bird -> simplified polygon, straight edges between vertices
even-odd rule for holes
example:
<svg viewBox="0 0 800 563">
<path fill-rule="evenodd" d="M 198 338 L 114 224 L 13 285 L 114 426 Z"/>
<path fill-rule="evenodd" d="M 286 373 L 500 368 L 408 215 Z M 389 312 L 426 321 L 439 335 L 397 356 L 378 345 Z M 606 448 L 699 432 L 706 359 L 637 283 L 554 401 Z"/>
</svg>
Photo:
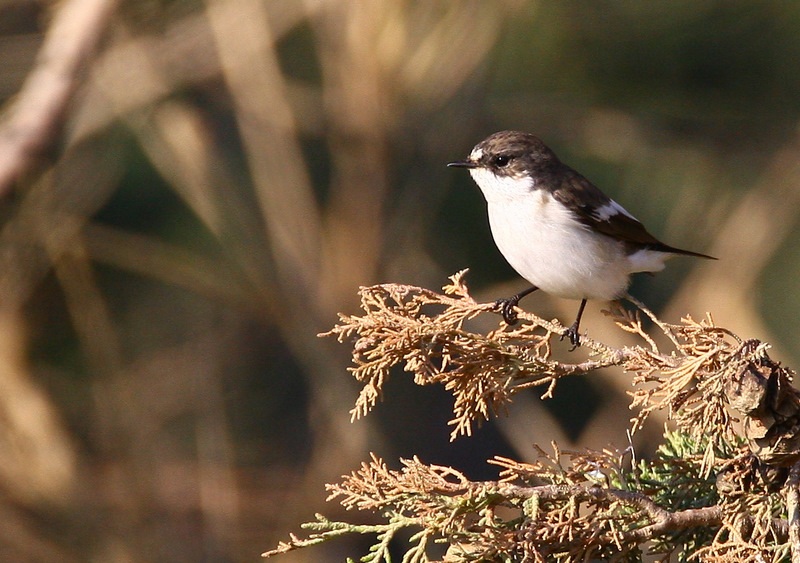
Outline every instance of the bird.
<svg viewBox="0 0 800 563">
<path fill-rule="evenodd" d="M 450 162 L 447 166 L 467 169 L 486 199 L 490 229 L 496 245 L 509 264 L 533 286 L 510 297 L 496 300 L 496 308 L 507 324 L 512 325 L 517 321 L 516 307 L 522 298 L 537 290 L 562 298 L 581 300 L 576 319 L 560 338 L 569 338 L 573 350 L 580 345 L 580 321 L 588 300 L 612 301 L 626 296 L 632 273 L 662 271 L 666 259 L 680 255 L 716 260 L 713 256 L 670 246 L 658 240 L 630 213 L 578 172 L 561 161 L 545 143 L 533 134 L 519 131 L 500 131 L 489 136 L 475 146 L 465 160 Z"/>
</svg>

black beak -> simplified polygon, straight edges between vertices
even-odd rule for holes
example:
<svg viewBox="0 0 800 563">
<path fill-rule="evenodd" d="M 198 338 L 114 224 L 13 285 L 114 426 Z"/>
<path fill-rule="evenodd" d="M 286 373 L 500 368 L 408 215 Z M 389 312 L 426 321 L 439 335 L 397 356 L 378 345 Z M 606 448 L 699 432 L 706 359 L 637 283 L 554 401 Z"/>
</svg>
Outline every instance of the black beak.
<svg viewBox="0 0 800 563">
<path fill-rule="evenodd" d="M 479 167 L 477 163 L 469 161 L 457 161 L 455 162 L 451 162 L 447 164 L 448 167 L 465 168 L 471 169 Z"/>
</svg>

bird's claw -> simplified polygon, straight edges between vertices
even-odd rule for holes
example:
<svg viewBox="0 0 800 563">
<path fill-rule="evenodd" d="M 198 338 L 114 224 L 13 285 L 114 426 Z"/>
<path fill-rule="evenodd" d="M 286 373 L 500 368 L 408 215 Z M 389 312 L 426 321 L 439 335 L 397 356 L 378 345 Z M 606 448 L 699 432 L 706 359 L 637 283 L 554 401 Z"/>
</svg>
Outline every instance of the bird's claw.
<svg viewBox="0 0 800 563">
<path fill-rule="evenodd" d="M 500 298 L 495 303 L 495 310 L 500 313 L 506 324 L 513 325 L 517 323 L 518 319 L 518 315 L 515 309 L 519 301 L 512 298 Z"/>
<path fill-rule="evenodd" d="M 577 322 L 566 329 L 566 330 L 560 337 L 561 342 L 566 337 L 572 345 L 569 351 L 573 351 L 580 346 L 580 335 L 578 331 L 578 327 Z"/>
<path fill-rule="evenodd" d="M 511 298 L 502 298 L 495 301 L 494 307 L 494 311 L 500 313 L 506 324 L 510 326 L 516 324 L 518 320 L 518 315 L 516 309 L 519 299 L 515 299 L 516 296 Z M 580 346 L 580 338 L 578 321 L 576 321 L 559 337 L 562 342 L 566 336 L 572 346 L 569 351 L 573 351 Z"/>
</svg>

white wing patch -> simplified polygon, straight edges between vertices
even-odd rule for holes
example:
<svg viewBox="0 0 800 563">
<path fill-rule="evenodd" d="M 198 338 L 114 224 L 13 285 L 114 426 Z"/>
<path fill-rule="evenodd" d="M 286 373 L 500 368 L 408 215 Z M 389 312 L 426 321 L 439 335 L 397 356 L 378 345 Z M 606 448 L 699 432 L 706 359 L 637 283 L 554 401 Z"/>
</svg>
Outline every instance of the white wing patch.
<svg viewBox="0 0 800 563">
<path fill-rule="evenodd" d="M 615 216 L 621 214 L 626 216 L 634 220 L 638 220 L 614 200 L 609 200 L 609 202 L 593 211 L 592 215 L 599 221 L 608 221 Z"/>
</svg>

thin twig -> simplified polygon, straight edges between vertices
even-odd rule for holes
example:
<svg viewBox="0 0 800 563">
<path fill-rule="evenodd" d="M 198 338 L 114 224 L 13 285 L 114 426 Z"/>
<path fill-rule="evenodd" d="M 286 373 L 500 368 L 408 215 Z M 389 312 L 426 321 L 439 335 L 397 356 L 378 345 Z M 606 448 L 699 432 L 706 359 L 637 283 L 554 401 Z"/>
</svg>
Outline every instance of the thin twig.
<svg viewBox="0 0 800 563">
<path fill-rule="evenodd" d="M 640 301 L 628 293 L 623 297 L 647 315 L 655 325 L 656 324 L 661 330 L 671 341 L 678 351 L 681 347 L 673 332 L 647 307 Z"/>
</svg>

